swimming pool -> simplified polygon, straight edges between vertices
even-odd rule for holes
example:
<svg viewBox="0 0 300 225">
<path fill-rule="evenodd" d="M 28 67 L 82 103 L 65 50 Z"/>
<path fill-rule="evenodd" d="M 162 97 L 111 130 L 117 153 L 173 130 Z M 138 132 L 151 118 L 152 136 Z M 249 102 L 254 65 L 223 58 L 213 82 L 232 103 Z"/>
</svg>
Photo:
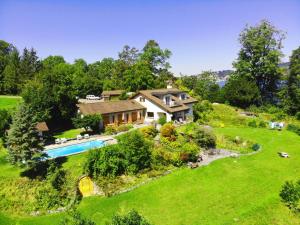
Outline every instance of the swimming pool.
<svg viewBox="0 0 300 225">
<path fill-rule="evenodd" d="M 94 141 L 90 141 L 72 145 L 65 146 L 47 150 L 45 152 L 51 160 L 52 159 L 59 157 L 67 156 L 69 155 L 81 153 L 94 148 L 97 148 L 105 146 L 105 142 L 100 140 L 92 140 Z"/>
</svg>

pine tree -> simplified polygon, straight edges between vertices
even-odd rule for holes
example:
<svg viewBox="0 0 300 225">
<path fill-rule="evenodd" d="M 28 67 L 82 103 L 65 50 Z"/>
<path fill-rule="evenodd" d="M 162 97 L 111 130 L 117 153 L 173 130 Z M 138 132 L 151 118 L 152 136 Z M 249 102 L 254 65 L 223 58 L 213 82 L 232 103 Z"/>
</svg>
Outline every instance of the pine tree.
<svg viewBox="0 0 300 225">
<path fill-rule="evenodd" d="M 42 156 L 43 146 L 41 140 L 39 139 L 38 132 L 36 128 L 36 120 L 32 110 L 27 105 L 23 104 L 19 108 L 15 113 L 12 118 L 12 123 L 10 128 L 8 132 L 7 143 L 9 154 L 9 159 L 12 164 L 24 164 L 29 167 L 35 160 L 39 160 L 39 156 Z"/>
<path fill-rule="evenodd" d="M 17 94 L 20 92 L 19 87 L 19 76 L 18 72 L 20 59 L 19 56 L 19 52 L 15 48 L 10 54 L 9 56 L 8 63 L 3 72 L 3 79 L 4 83 L 3 85 L 5 93 L 10 94 Z"/>
</svg>

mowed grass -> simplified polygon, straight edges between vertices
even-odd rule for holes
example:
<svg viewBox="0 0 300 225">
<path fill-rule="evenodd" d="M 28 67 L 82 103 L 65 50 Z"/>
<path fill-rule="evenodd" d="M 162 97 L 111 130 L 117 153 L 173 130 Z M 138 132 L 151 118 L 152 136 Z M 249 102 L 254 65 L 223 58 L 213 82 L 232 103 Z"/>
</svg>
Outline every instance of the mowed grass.
<svg viewBox="0 0 300 225">
<path fill-rule="evenodd" d="M 77 136 L 78 135 L 84 132 L 84 129 L 80 129 L 82 128 L 78 129 L 71 129 L 66 131 L 60 132 L 54 135 L 55 138 L 76 138 Z"/>
<path fill-rule="evenodd" d="M 237 135 L 262 145 L 262 151 L 254 155 L 237 158 L 228 158 L 215 161 L 209 165 L 192 170 L 186 168 L 178 170 L 169 175 L 151 182 L 133 191 L 108 198 L 98 197 L 91 197 L 83 199 L 79 205 L 79 209 L 83 215 L 93 220 L 98 224 L 104 224 L 111 219 L 112 215 L 117 212 L 126 212 L 133 208 L 137 210 L 152 223 L 157 225 L 208 224 L 252 224 L 280 224 L 284 225 L 291 224 L 300 224 L 300 217 L 294 215 L 280 201 L 279 192 L 283 183 L 287 180 L 294 180 L 300 177 L 300 137 L 288 131 L 273 131 L 265 129 L 241 128 L 217 128 L 216 133 L 234 136 Z M 13 218 L 19 224 L 35 225 L 44 224 L 58 224 L 65 214 L 55 214 L 46 216 L 22 218 Z M 285 159 L 278 156 L 279 151 L 289 152 L 291 158 Z"/>
<path fill-rule="evenodd" d="M 0 109 L 10 109 L 14 108 L 22 102 L 22 98 L 18 96 L 8 96 L 0 95 Z"/>
</svg>

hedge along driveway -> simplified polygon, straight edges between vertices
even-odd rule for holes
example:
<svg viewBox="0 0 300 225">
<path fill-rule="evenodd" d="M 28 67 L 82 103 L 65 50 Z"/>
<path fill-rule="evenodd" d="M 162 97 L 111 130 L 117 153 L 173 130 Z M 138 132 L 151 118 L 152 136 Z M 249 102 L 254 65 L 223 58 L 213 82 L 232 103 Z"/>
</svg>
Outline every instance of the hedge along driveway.
<svg viewBox="0 0 300 225">
<path fill-rule="evenodd" d="M 227 158 L 215 161 L 209 165 L 192 170 L 188 169 L 181 169 L 167 176 L 152 182 L 131 192 L 109 198 L 93 197 L 86 198 L 80 203 L 79 208 L 83 215 L 92 219 L 99 224 L 105 224 L 115 212 L 124 212 L 133 208 L 137 210 L 154 224 L 174 225 L 179 224 L 285 224 L 300 224 L 300 218 L 293 215 L 280 201 L 279 194 L 282 185 L 285 181 L 300 178 L 300 137 L 288 131 L 277 132 L 264 129 L 242 128 L 219 128 L 216 132 L 233 136 L 237 135 L 262 144 L 263 150 L 257 154 L 235 158 Z M 53 224 L 61 219 L 61 214 L 31 218 L 21 218 L 17 220 L 22 224 Z M 287 159 L 280 158 L 276 153 L 280 151 L 289 152 L 291 158 Z"/>
</svg>

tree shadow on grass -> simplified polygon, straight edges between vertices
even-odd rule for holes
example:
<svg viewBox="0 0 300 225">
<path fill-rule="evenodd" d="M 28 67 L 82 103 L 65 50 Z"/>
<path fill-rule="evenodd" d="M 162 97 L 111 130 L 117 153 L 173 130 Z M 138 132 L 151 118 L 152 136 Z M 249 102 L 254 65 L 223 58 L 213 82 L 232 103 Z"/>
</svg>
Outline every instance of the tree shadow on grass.
<svg viewBox="0 0 300 225">
<path fill-rule="evenodd" d="M 27 177 L 30 179 L 44 179 L 46 178 L 49 167 L 54 164 L 56 166 L 54 167 L 61 168 L 63 164 L 63 163 L 67 162 L 67 157 L 60 157 L 58 158 L 57 158 L 49 160 L 44 160 L 37 163 L 33 166 L 30 168 L 23 170 L 20 174 L 21 177 Z"/>
</svg>

